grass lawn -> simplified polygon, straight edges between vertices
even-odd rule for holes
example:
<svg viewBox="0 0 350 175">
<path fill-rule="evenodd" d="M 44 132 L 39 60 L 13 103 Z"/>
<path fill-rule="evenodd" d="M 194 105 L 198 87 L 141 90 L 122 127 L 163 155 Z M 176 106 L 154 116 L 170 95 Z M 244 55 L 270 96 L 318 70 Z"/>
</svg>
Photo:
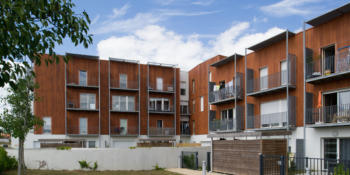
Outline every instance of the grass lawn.
<svg viewBox="0 0 350 175">
<path fill-rule="evenodd" d="M 26 175 L 178 175 L 180 174 L 169 172 L 164 170 L 160 170 L 140 171 L 58 171 L 40 170 L 27 170 L 26 173 Z M 8 171 L 10 172 L 5 172 L 5 175 L 17 175 L 17 171 Z"/>
</svg>

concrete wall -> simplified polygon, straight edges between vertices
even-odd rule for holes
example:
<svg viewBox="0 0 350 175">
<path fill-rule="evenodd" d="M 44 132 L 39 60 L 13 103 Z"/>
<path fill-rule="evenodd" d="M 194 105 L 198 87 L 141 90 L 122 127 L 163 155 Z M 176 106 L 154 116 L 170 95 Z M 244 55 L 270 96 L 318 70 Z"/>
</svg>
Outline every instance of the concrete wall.
<svg viewBox="0 0 350 175">
<path fill-rule="evenodd" d="M 38 169 L 40 162 L 46 162 L 46 166 L 41 169 L 60 170 L 77 170 L 81 168 L 78 161 L 85 160 L 89 162 L 98 162 L 98 170 L 152 170 L 156 164 L 163 168 L 177 168 L 179 165 L 179 156 L 181 155 L 181 151 L 198 151 L 198 161 L 200 166 L 203 160 L 206 160 L 206 154 L 210 151 L 210 147 L 177 148 L 173 147 L 157 147 L 157 148 L 115 149 L 77 149 L 67 150 L 45 149 L 25 149 L 25 160 L 26 166 L 30 169 Z M 10 156 L 17 156 L 17 149 L 6 149 Z"/>
</svg>

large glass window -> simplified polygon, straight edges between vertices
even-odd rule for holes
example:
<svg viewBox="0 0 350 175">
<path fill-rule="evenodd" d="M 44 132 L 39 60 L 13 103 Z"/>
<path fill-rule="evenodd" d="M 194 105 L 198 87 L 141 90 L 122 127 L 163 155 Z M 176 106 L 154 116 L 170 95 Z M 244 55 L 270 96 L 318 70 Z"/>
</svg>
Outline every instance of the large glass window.
<svg viewBox="0 0 350 175">
<path fill-rule="evenodd" d="M 133 96 L 112 96 L 112 110 L 119 111 L 135 111 L 135 97 Z"/>
<path fill-rule="evenodd" d="M 287 61 L 285 60 L 286 61 L 282 61 L 281 64 L 281 85 L 286 85 L 287 83 Z"/>
<path fill-rule="evenodd" d="M 51 117 L 43 117 L 44 126 L 43 127 L 43 133 L 51 133 L 51 128 L 52 130 L 51 123 Z"/>
<path fill-rule="evenodd" d="M 127 88 L 127 75 L 125 74 L 120 74 L 119 77 L 119 82 L 120 88 Z"/>
<path fill-rule="evenodd" d="M 162 91 L 163 89 L 163 79 L 158 77 L 157 80 L 156 84 L 157 83 L 156 87 L 157 85 L 157 90 L 158 90 Z"/>
<path fill-rule="evenodd" d="M 154 111 L 170 111 L 170 103 L 169 99 L 165 98 L 150 98 L 149 103 L 149 110 Z"/>
<path fill-rule="evenodd" d="M 263 90 L 268 88 L 268 69 L 266 66 L 265 68 L 261 68 L 260 71 L 260 90 Z"/>
<path fill-rule="evenodd" d="M 161 120 L 157 120 L 157 128 L 163 128 L 163 121 Z"/>
<path fill-rule="evenodd" d="M 280 99 L 282 100 L 278 100 L 266 102 L 260 104 L 261 126 L 264 127 L 271 127 L 275 126 L 277 127 L 281 127 L 285 125 L 287 120 L 286 116 L 287 110 L 287 100 L 285 99 Z"/>
<path fill-rule="evenodd" d="M 128 126 L 128 120 L 126 119 L 120 119 L 120 134 L 122 135 L 126 135 L 127 134 Z"/>
<path fill-rule="evenodd" d="M 330 161 L 325 162 L 325 169 L 332 168 L 330 169 L 334 168 L 334 165 L 332 165 L 332 162 L 335 163 L 337 162 L 334 162 L 337 158 L 337 139 L 324 139 L 324 159 L 328 160 Z M 334 161 L 332 161 L 333 159 Z"/>
<path fill-rule="evenodd" d="M 87 118 L 79 118 L 79 133 L 82 134 L 88 134 L 88 122 Z"/>
<path fill-rule="evenodd" d="M 85 109 L 96 109 L 96 95 L 94 94 L 81 93 L 80 96 L 80 108 Z"/>
<path fill-rule="evenodd" d="M 79 85 L 81 85 L 86 86 L 87 84 L 87 71 L 81 70 L 79 72 Z"/>
<path fill-rule="evenodd" d="M 205 111 L 204 110 L 204 97 L 202 95 L 200 99 L 201 105 L 201 112 Z"/>
</svg>

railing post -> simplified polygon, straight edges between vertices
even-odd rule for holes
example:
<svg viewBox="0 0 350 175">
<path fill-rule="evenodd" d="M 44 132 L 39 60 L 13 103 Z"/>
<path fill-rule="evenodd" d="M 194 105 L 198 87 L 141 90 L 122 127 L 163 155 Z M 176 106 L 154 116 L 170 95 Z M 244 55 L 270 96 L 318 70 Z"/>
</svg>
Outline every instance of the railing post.
<svg viewBox="0 0 350 175">
<path fill-rule="evenodd" d="M 285 156 L 281 156 L 280 159 L 281 163 L 280 168 L 280 173 L 281 175 L 285 175 L 285 162 L 286 164 L 285 160 Z"/>
<path fill-rule="evenodd" d="M 263 175 L 264 173 L 264 159 L 263 154 L 261 154 L 259 155 L 260 159 L 260 175 Z"/>
</svg>

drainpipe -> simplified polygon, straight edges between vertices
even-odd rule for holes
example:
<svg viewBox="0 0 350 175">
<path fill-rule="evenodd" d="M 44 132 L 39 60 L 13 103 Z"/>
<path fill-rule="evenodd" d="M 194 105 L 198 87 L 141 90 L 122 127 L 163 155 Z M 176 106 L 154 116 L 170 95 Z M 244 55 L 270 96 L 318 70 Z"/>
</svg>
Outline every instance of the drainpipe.
<svg viewBox="0 0 350 175">
<path fill-rule="evenodd" d="M 246 131 L 248 127 L 247 126 L 248 119 L 247 114 L 247 95 L 246 97 L 247 89 L 247 48 L 245 48 L 245 81 L 244 79 L 245 85 L 244 95 L 245 107 L 245 129 Z"/>
<path fill-rule="evenodd" d="M 237 131 L 237 77 L 236 62 L 237 54 L 235 54 L 234 57 L 234 62 L 235 78 L 235 117 L 236 119 L 233 119 L 233 124 L 236 123 L 236 127 L 232 129 L 235 129 L 233 130 Z"/>
<path fill-rule="evenodd" d="M 305 122 L 306 116 L 306 38 L 305 25 L 306 25 L 304 20 L 303 25 L 303 58 L 304 74 L 303 79 L 304 77 L 303 86 L 304 94 L 303 105 L 304 111 L 303 130 L 303 137 L 304 141 L 303 143 L 304 151 L 304 155 L 302 156 L 306 157 L 306 126 L 306 120 Z"/>
<path fill-rule="evenodd" d="M 286 116 L 287 120 L 287 131 L 291 130 L 290 129 L 289 122 L 289 111 L 290 113 L 289 104 L 289 77 L 290 65 L 289 60 L 288 49 L 289 51 L 288 42 L 288 38 L 289 40 L 288 35 L 289 35 L 288 33 L 288 29 L 286 32 L 286 53 L 287 69 L 287 81 L 286 88 L 287 104 L 287 118 Z"/>
<path fill-rule="evenodd" d="M 208 80 L 207 86 L 208 92 L 208 135 L 210 132 L 210 99 L 209 101 L 210 97 L 210 87 L 209 89 L 210 81 L 210 71 L 209 64 L 207 70 L 208 74 L 207 72 L 208 76 L 207 74 Z M 193 106 L 193 105 L 192 103 L 192 108 Z M 193 102 L 193 100 L 191 101 Z"/>
<path fill-rule="evenodd" d="M 149 66 L 147 63 L 147 99 L 146 103 L 147 105 L 146 104 L 147 108 L 147 135 L 149 138 Z"/>
</svg>

